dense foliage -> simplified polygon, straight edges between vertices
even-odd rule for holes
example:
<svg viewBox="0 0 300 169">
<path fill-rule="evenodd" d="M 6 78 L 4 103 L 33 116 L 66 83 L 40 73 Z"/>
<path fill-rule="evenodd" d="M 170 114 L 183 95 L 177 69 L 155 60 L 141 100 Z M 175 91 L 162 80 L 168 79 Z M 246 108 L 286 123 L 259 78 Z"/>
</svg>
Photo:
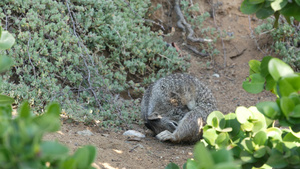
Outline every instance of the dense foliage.
<svg viewBox="0 0 300 169">
<path fill-rule="evenodd" d="M 267 22 L 266 22 L 256 28 L 255 27 L 255 32 L 259 35 L 265 33 L 269 34 L 273 38 L 273 42 L 269 42 L 272 49 L 278 55 L 283 57 L 283 61 L 289 64 L 295 70 L 296 70 L 300 71 L 300 23 L 296 21 L 293 19 L 291 20 L 292 24 L 288 24 L 285 20 L 279 19 L 282 21 L 277 29 L 273 29 L 273 27 L 274 19 L 268 17 Z"/>
<path fill-rule="evenodd" d="M 299 14 L 300 8 L 300 1 L 298 0 L 244 0 L 241 5 L 241 12 L 245 13 L 246 14 L 253 14 L 255 13 L 257 18 L 261 19 L 265 19 L 271 16 L 272 15 L 276 16 L 275 17 L 274 27 L 278 28 L 278 23 L 280 15 L 283 15 L 289 23 L 291 23 L 290 18 L 292 17 L 297 20 L 300 21 L 300 12 Z"/>
<path fill-rule="evenodd" d="M 60 143 L 51 141 L 42 141 L 43 135 L 47 132 L 54 132 L 58 130 L 60 126 L 60 116 L 61 110 L 59 104 L 55 103 L 50 104 L 47 109 L 42 115 L 38 116 L 32 114 L 28 102 L 24 102 L 19 108 L 17 116 L 12 114 L 12 107 L 11 105 L 15 100 L 5 95 L 0 95 L 0 117 L 1 121 L 0 126 L 0 160 L 1 168 L 5 169 L 18 168 L 29 168 L 68 169 L 93 169 L 91 165 L 95 158 L 96 150 L 93 146 L 85 146 L 77 150 L 73 155 L 69 155 L 68 148 Z M 14 44 L 15 40 L 11 34 L 6 31 L 2 31 L 2 27 L 0 25 L 0 50 L 9 49 Z M 10 66 L 11 59 L 6 56 L 0 55 L 0 72 L 2 72 Z"/>
<path fill-rule="evenodd" d="M 188 65 L 184 58 L 179 56 L 175 49 L 167 46 L 158 33 L 151 32 L 149 27 L 145 26 L 145 17 L 150 4 L 150 0 L 144 1 L 134 0 L 127 3 L 122 0 L 88 0 L 84 1 L 78 0 L 65 1 L 47 0 L 2 0 L 0 4 L 0 17 L 2 24 L 16 37 L 16 44 L 12 49 L 5 52 L 9 56 L 14 59 L 13 69 L 7 71 L 3 77 L 3 82 L 0 91 L 15 98 L 17 105 L 24 99 L 29 100 L 30 105 L 34 105 L 32 110 L 36 113 L 43 109 L 45 105 L 51 101 L 58 101 L 62 106 L 63 111 L 70 117 L 80 121 L 96 119 L 101 121 L 100 125 L 106 126 L 126 124 L 138 119 L 139 103 L 133 100 L 127 101 L 120 99 L 118 92 L 130 90 L 132 94 L 137 93 L 141 94 L 144 90 L 143 86 L 175 70 L 186 70 Z"/>
<path fill-rule="evenodd" d="M 265 89 L 274 92 L 278 98 L 275 102 L 268 101 L 259 103 L 254 107 L 247 108 L 245 107 L 238 107 L 234 113 L 230 113 L 225 115 L 218 111 L 212 112 L 207 119 L 207 123 L 203 129 L 203 139 L 200 141 L 205 143 L 207 147 L 216 150 L 227 148 L 232 152 L 233 156 L 236 160 L 241 160 L 239 168 L 246 169 L 256 167 L 261 167 L 266 169 L 279 168 L 289 169 L 292 168 L 299 168 L 300 164 L 300 78 L 300 74 L 295 72 L 285 63 L 277 58 L 265 57 L 261 62 L 255 60 L 249 61 L 250 70 L 250 74 L 243 84 L 243 88 L 247 91 L 253 93 L 258 93 Z M 195 159 L 198 154 L 204 154 L 204 150 L 199 150 L 195 149 Z M 283 129 L 274 126 L 275 120 L 278 121 L 280 126 L 287 127 Z M 224 165 L 219 168 L 235 168 Z M 213 166 L 205 166 L 201 168 L 209 169 Z M 177 168 L 175 164 L 172 168 Z M 185 167 L 189 169 L 194 167 Z M 222 154 L 217 157 L 221 158 Z"/>
</svg>

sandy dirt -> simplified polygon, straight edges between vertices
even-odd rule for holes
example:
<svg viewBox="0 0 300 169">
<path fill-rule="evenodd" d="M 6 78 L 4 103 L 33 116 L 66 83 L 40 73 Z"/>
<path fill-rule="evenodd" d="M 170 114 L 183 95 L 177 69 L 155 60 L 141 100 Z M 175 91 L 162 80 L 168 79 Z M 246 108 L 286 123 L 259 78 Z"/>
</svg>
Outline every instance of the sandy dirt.
<svg viewBox="0 0 300 169">
<path fill-rule="evenodd" d="M 207 0 L 208 1 L 193 0 L 194 6 L 197 2 L 200 7 L 200 11 L 194 15 L 202 14 L 207 11 L 215 11 L 215 19 L 209 18 L 205 24 L 214 27 L 227 31 L 233 38 L 224 37 L 223 44 L 221 39 L 217 40 L 216 48 L 222 53 L 218 56 L 210 57 L 201 57 L 185 47 L 182 43 L 186 43 L 199 49 L 199 44 L 193 43 L 185 42 L 181 31 L 176 25 L 177 20 L 170 0 L 152 0 L 154 7 L 158 3 L 163 4 L 161 8 L 153 14 L 152 19 L 160 21 L 165 28 L 175 28 L 175 33 L 171 36 L 165 38 L 166 42 L 170 43 L 174 42 L 178 47 L 183 55 L 188 53 L 192 56 L 191 63 L 188 73 L 196 76 L 211 88 L 217 100 L 219 109 L 224 113 L 234 112 L 237 106 L 244 106 L 248 107 L 264 100 L 274 100 L 273 94 L 266 92 L 254 95 L 246 92 L 242 89 L 242 82 L 247 77 L 249 70 L 248 61 L 252 59 L 260 60 L 266 55 L 257 49 L 257 44 L 251 36 L 251 31 L 261 22 L 252 16 L 250 17 L 251 27 L 249 23 L 249 16 L 242 14 L 239 9 L 242 0 L 233 0 L 231 1 L 221 0 L 217 3 Z M 187 159 L 193 157 L 193 145 L 181 145 L 161 142 L 152 137 L 151 132 L 143 126 L 135 125 L 132 129 L 140 132 L 146 135 L 146 138 L 136 141 L 122 135 L 123 131 L 118 131 L 106 130 L 95 127 L 86 126 L 80 123 L 62 121 L 62 127 L 60 131 L 56 133 L 46 135 L 44 140 L 57 140 L 66 145 L 70 148 L 72 152 L 83 145 L 89 144 L 94 145 L 97 149 L 97 155 L 94 166 L 97 168 L 114 169 L 156 168 L 165 168 L 169 162 L 173 162 L 181 166 L 185 163 Z M 93 132 L 93 136 L 84 136 L 75 133 L 88 129 Z M 200 37 L 201 34 L 196 30 L 196 36 Z M 211 63 L 209 67 L 206 66 L 207 61 Z M 212 10 L 212 4 L 216 7 Z M 263 42 L 258 43 L 263 44 Z"/>
</svg>

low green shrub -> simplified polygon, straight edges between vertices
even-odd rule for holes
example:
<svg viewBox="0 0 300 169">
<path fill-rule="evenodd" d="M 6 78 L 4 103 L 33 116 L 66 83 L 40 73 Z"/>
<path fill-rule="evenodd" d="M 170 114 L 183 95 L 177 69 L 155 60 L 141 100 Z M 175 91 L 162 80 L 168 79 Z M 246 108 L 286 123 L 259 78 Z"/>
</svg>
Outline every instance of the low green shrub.
<svg viewBox="0 0 300 169">
<path fill-rule="evenodd" d="M 128 2 L 121 0 L 70 0 L 66 1 L 46 0 L 2 0 L 0 4 L 0 17 L 1 21 L 13 35 L 16 39 L 16 45 L 11 49 L 5 52 L 9 57 L 14 58 L 14 67 L 3 75 L 3 82 L 0 91 L 14 98 L 19 106 L 23 99 L 28 100 L 35 113 L 42 112 L 45 105 L 52 101 L 59 102 L 67 116 L 79 121 L 100 120 L 99 126 L 117 126 L 121 124 L 129 124 L 139 120 L 139 106 L 135 100 L 124 100 L 119 97 L 120 91 L 131 91 L 131 94 L 141 94 L 144 90 L 144 86 L 167 74 L 176 70 L 185 71 L 188 65 L 184 57 L 180 57 L 174 48 L 168 48 L 158 32 L 151 32 L 149 27 L 145 26 L 145 17 L 150 4 L 149 0 L 143 1 L 135 0 Z"/>
<path fill-rule="evenodd" d="M 30 169 L 34 168 L 45 169 L 93 169 L 91 165 L 95 158 L 96 150 L 93 146 L 85 146 L 77 150 L 73 155 L 69 155 L 68 148 L 60 143 L 51 141 L 42 141 L 43 135 L 47 132 L 56 132 L 60 127 L 60 117 L 61 109 L 59 104 L 55 103 L 50 104 L 44 114 L 37 116 L 30 111 L 30 106 L 28 102 L 24 102 L 19 108 L 17 116 L 12 116 L 12 107 L 11 105 L 15 100 L 5 95 L 0 95 L 0 165 L 2 169 L 10 169 L 14 168 L 19 169 Z M 0 50 L 9 49 L 14 44 L 15 40 L 11 34 L 6 31 L 2 31 L 2 27 L 0 25 Z M 2 72 L 9 67 L 11 60 L 6 56 L 0 55 L 0 65 L 5 65 L 4 67 L 0 67 L 0 72 Z"/>
<path fill-rule="evenodd" d="M 212 112 L 207 118 L 207 122 L 203 129 L 203 139 L 200 141 L 205 143 L 206 147 L 213 150 L 226 149 L 232 152 L 232 157 L 241 163 L 238 168 L 248 169 L 249 168 L 262 168 L 266 169 L 279 168 L 287 169 L 294 168 L 299 168 L 300 164 L 300 77 L 300 73 L 295 73 L 291 67 L 279 59 L 270 57 L 265 57 L 262 61 L 252 60 L 249 62 L 250 70 L 250 75 L 243 83 L 243 88 L 250 93 L 258 93 L 264 90 L 269 90 L 278 96 L 276 102 L 261 102 L 254 106 L 249 108 L 243 107 L 238 107 L 234 113 L 224 114 L 218 111 Z M 194 154 L 208 155 L 206 151 L 203 150 Z M 281 128 L 275 127 L 275 121 L 279 121 L 279 125 L 287 128 Z M 222 158 L 221 153 L 217 158 Z M 189 169 L 196 167 L 185 167 Z M 202 167 L 206 169 L 211 167 Z M 234 168 L 232 167 L 224 167 L 225 168 Z"/>
<path fill-rule="evenodd" d="M 288 22 L 283 21 L 277 29 L 273 29 L 272 25 L 274 21 L 274 19 L 270 18 L 266 22 L 256 28 L 255 29 L 256 34 L 260 35 L 261 33 L 266 32 L 271 36 L 274 41 L 273 41 L 271 45 L 270 45 L 273 51 L 280 56 L 284 57 L 283 58 L 282 60 L 287 63 L 295 70 L 300 70 L 300 42 L 299 25 L 293 25 L 286 23 Z M 291 21 L 294 22 L 293 18 Z"/>
</svg>

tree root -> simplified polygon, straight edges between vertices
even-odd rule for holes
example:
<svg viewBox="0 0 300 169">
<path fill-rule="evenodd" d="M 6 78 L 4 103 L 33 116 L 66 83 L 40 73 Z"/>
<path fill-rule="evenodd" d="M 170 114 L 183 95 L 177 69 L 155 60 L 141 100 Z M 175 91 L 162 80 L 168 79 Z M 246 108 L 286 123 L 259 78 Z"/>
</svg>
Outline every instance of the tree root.
<svg viewBox="0 0 300 169">
<path fill-rule="evenodd" d="M 188 32 L 187 39 L 188 40 L 192 42 L 212 42 L 212 40 L 210 39 L 196 38 L 192 35 L 194 35 L 194 31 L 191 26 L 191 25 L 187 23 L 181 11 L 180 7 L 179 0 L 175 0 L 175 4 L 174 8 L 177 15 L 179 19 L 177 22 L 177 26 L 185 32 L 187 31 Z"/>
</svg>

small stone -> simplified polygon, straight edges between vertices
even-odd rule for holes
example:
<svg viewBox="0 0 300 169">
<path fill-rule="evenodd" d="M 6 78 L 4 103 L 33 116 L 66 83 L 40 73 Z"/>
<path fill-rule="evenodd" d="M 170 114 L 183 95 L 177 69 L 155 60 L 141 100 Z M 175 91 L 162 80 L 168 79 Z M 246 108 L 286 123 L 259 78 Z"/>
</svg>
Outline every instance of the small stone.
<svg viewBox="0 0 300 169">
<path fill-rule="evenodd" d="M 220 76 L 220 75 L 216 73 L 211 76 L 219 78 Z"/>
<path fill-rule="evenodd" d="M 95 135 L 89 130 L 84 130 L 82 131 L 77 131 L 76 133 L 80 135 L 87 136 Z"/>
<path fill-rule="evenodd" d="M 123 135 L 128 136 L 133 136 L 141 138 L 145 138 L 145 135 L 137 131 L 133 130 L 127 130 L 129 131 L 125 131 L 123 134 Z"/>
</svg>

